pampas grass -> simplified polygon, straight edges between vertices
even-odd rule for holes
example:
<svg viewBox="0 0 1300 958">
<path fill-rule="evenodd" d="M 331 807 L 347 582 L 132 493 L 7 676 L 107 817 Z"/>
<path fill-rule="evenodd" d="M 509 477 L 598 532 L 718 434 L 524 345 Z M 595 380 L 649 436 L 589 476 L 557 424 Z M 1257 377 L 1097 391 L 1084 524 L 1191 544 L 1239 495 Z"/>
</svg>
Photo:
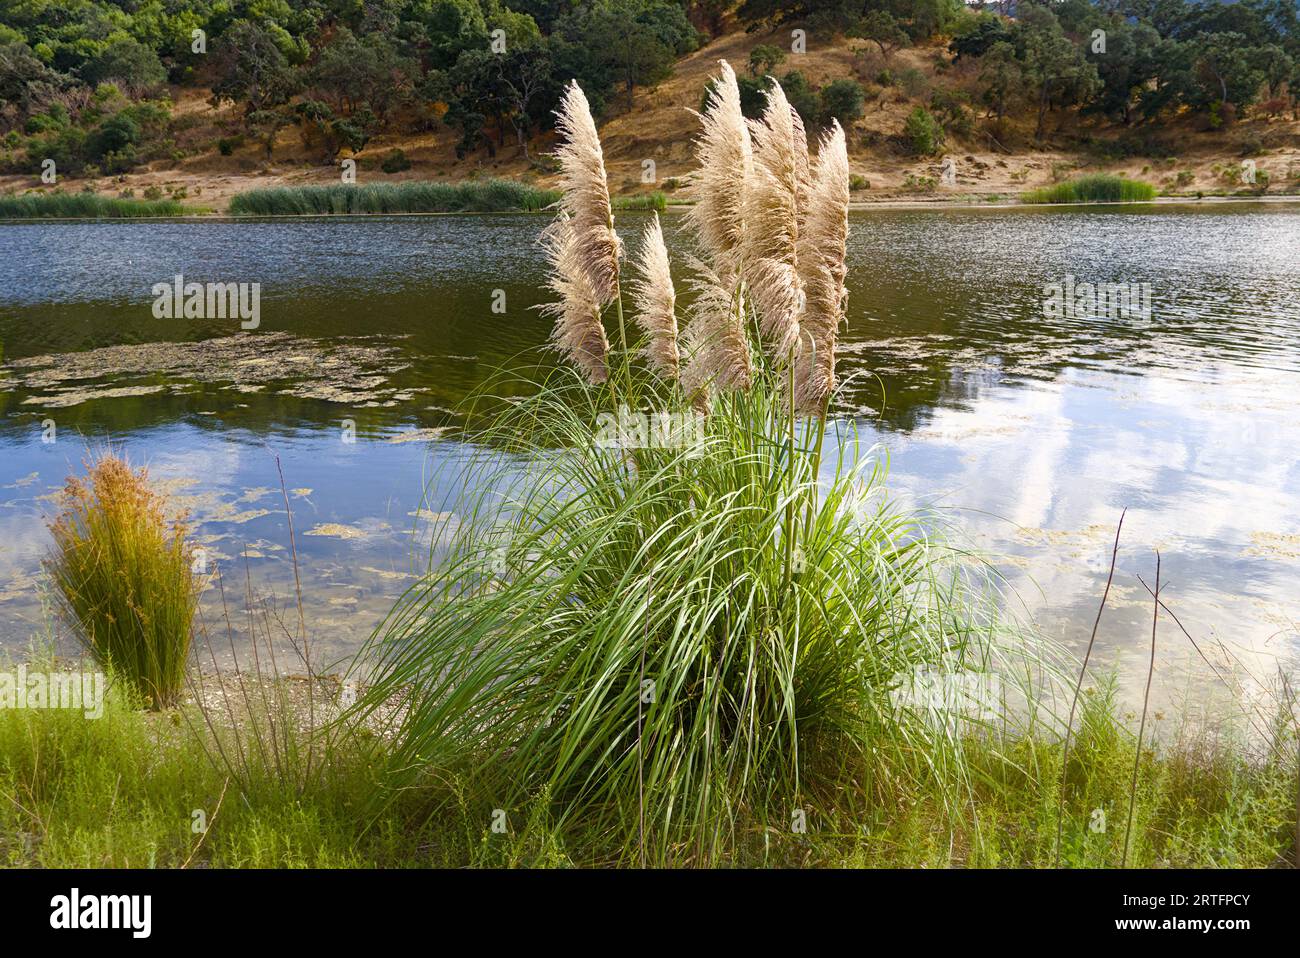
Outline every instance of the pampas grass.
<svg viewBox="0 0 1300 958">
<path fill-rule="evenodd" d="M 574 80 L 565 90 L 557 116 L 556 127 L 563 141 L 555 153 L 561 167 L 560 182 L 563 195 L 560 202 L 570 221 L 570 228 L 575 238 L 573 264 L 581 269 L 602 308 L 618 299 L 620 240 L 615 232 L 601 145 L 587 99 Z"/>
<path fill-rule="evenodd" d="M 555 318 L 552 339 L 558 349 L 579 368 L 593 384 L 607 381 L 609 345 L 601 319 L 601 301 L 590 282 L 583 247 L 567 213 L 562 213 L 543 233 L 542 241 L 551 270 L 547 286 L 560 297 L 558 302 L 543 305 L 540 311 Z"/>
<path fill-rule="evenodd" d="M 753 160 L 749 129 L 742 110 L 736 75 L 726 60 L 720 62 L 720 74 L 711 85 L 705 112 L 698 115 L 703 129 L 696 143 L 698 167 L 691 181 L 690 195 L 695 202 L 686 215 L 703 249 L 713 262 L 720 282 L 726 287 L 739 279 L 745 223 L 744 213 L 746 185 L 752 176 Z"/>
<path fill-rule="evenodd" d="M 645 229 L 635 265 L 638 274 L 632 285 L 633 300 L 636 308 L 635 321 L 648 340 L 644 353 L 652 369 L 665 379 L 677 379 L 679 368 L 678 328 L 675 311 L 676 294 L 670 270 L 670 263 L 658 215 L 656 213 Z"/>
<path fill-rule="evenodd" d="M 824 415 L 827 402 L 835 387 L 835 351 L 838 329 L 845 316 L 847 293 L 845 286 L 848 224 L 849 180 L 850 176 L 844 132 L 836 120 L 822 139 L 811 177 L 804 225 L 800 237 L 798 264 L 806 299 L 801 325 L 804 347 L 796 369 L 796 401 L 801 411 L 809 415 Z"/>
<path fill-rule="evenodd" d="M 959 715 L 940 721 L 894 704 L 891 691 L 918 668 L 980 669 L 993 659 L 991 611 L 973 574 L 935 541 L 922 517 L 897 510 L 883 497 L 884 464 L 845 425 L 823 471 L 824 407 L 816 429 L 797 429 L 793 363 L 805 281 L 814 294 L 808 393 L 824 401 L 833 380 L 834 332 L 841 314 L 848 195 L 843 133 L 833 129 L 812 166 L 784 94 L 774 86 L 765 121 L 755 125 L 752 169 L 730 69 L 725 67 L 702 123 L 701 177 L 730 192 L 694 214 L 704 257 L 689 263 L 694 293 L 681 391 L 634 368 L 625 348 L 608 368 L 601 314 L 605 299 L 590 279 L 611 277 L 597 172 L 599 147 L 582 119 L 580 91 L 569 88 L 565 145 L 574 193 L 546 237 L 558 341 L 582 374 L 563 369 L 487 427 L 457 481 L 433 480 L 453 498 L 429 510 L 456 519 L 431 537 L 443 545 L 429 573 L 394 611 L 361 660 L 378 664 L 359 709 L 371 715 L 397 697 L 404 703 L 391 731 L 394 795 L 419 782 L 464 776 L 474 802 L 508 810 L 543 803 L 557 832 L 580 831 L 609 861 L 712 864 L 755 835 L 787 828 L 796 809 L 821 809 L 832 822 L 845 794 L 870 804 L 895 802 L 901 789 L 931 785 L 953 817 L 965 816 L 969 791 Z M 653 370 L 663 376 L 674 367 L 676 297 L 658 219 L 645 231 L 632 290 Z M 608 423 L 636 419 L 647 406 L 671 425 L 609 436 Z M 691 405 L 711 392 L 707 416 L 693 415 Z M 720 156 L 733 165 L 708 171 Z"/>
<path fill-rule="evenodd" d="M 752 382 L 752 360 L 744 327 L 745 295 L 741 280 L 746 228 L 746 188 L 753 175 L 753 154 L 748 123 L 742 112 L 736 74 L 725 60 L 720 62 L 720 74 L 711 84 L 705 111 L 698 115 L 703 129 L 695 145 L 699 163 L 690 188 L 695 204 L 686 215 L 709 262 L 691 259 L 693 277 L 690 282 L 695 298 L 685 336 L 687 360 L 681 381 L 698 407 L 706 405 L 711 390 L 747 390 Z"/>
<path fill-rule="evenodd" d="M 797 267 L 798 226 L 800 218 L 799 198 L 806 190 L 807 154 L 800 123 L 796 128 L 795 115 L 779 84 L 772 82 L 767 91 L 767 104 L 761 121 L 750 124 L 754 161 L 745 199 L 744 276 L 765 339 L 777 360 L 787 359 L 799 346 L 799 314 L 803 308 L 804 293 Z"/>
</svg>

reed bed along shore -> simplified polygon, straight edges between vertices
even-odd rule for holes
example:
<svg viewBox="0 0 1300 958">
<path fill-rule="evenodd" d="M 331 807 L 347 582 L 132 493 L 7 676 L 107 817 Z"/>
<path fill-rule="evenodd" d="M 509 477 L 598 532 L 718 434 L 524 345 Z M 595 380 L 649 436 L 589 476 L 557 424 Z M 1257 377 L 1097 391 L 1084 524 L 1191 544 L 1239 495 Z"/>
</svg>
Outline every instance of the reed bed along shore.
<svg viewBox="0 0 1300 958">
<path fill-rule="evenodd" d="M 1083 176 L 1054 185 L 1026 191 L 1021 194 L 1021 202 L 1049 204 L 1140 202 L 1155 199 L 1157 191 L 1154 186 L 1145 182 L 1122 177 L 1112 174 L 1098 173 Z"/>
<path fill-rule="evenodd" d="M 180 202 L 168 199 L 150 200 L 109 197 L 84 192 L 80 193 L 36 193 L 13 196 L 0 196 L 0 219 L 90 218 L 105 219 L 172 217 L 184 215 L 187 211 Z"/>
<path fill-rule="evenodd" d="M 539 211 L 555 203 L 559 196 L 558 192 L 508 180 L 484 179 L 457 183 L 431 182 L 410 182 L 353 185 L 339 184 L 276 187 L 252 190 L 234 195 L 229 204 L 229 214 L 237 216 L 319 215 Z"/>
</svg>

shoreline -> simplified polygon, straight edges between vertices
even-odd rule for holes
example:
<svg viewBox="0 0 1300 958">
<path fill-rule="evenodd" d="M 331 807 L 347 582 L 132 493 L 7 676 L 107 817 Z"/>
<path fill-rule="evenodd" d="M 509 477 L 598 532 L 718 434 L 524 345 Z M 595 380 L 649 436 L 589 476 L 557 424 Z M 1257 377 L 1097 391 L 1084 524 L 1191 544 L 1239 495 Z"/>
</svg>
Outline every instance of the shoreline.
<svg viewBox="0 0 1300 958">
<path fill-rule="evenodd" d="M 1290 194 L 1180 196 L 1159 196 L 1150 200 L 1109 202 L 1054 203 L 1029 203 L 1012 200 L 982 201 L 968 197 L 923 199 L 891 197 L 874 200 L 851 199 L 848 210 L 858 212 L 874 210 L 973 210 L 1104 208 L 1156 206 L 1289 205 L 1300 204 L 1300 193 Z M 499 215 L 550 215 L 548 210 L 520 210 L 490 211 L 441 211 L 419 212 L 236 215 L 224 212 L 192 213 L 170 216 L 68 217 L 40 217 L 0 218 L 0 226 L 49 223 L 193 223 L 220 222 L 224 223 L 305 220 L 384 219 L 416 217 L 459 217 Z M 674 208 L 693 206 L 689 201 L 670 202 L 664 212 L 672 212 Z M 617 211 L 622 214 L 651 212 L 647 210 L 630 209 Z"/>
</svg>

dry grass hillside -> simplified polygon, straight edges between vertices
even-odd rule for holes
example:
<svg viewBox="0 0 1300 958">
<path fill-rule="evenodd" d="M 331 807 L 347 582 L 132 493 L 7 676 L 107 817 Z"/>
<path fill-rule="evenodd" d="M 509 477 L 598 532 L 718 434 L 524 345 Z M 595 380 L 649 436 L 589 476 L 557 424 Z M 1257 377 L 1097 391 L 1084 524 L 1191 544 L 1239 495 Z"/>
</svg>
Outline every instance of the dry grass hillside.
<svg viewBox="0 0 1300 958">
<path fill-rule="evenodd" d="M 944 153 L 955 161 L 956 183 L 947 187 L 940 182 L 942 157 L 920 158 L 909 155 L 899 138 L 906 116 L 918 105 L 928 105 L 932 89 L 966 90 L 978 105 L 978 65 L 951 64 L 942 45 L 899 50 L 887 61 L 861 40 L 819 45 L 810 37 L 806 54 L 790 54 L 776 72 L 801 71 L 814 88 L 843 76 L 857 79 L 868 90 L 864 115 L 848 130 L 852 170 L 868 184 L 854 195 L 858 202 L 1009 198 L 1023 190 L 1093 170 L 1114 172 L 1154 182 L 1164 193 L 1231 193 L 1241 188 L 1235 177 L 1243 156 L 1252 153 L 1258 168 L 1270 173 L 1270 192 L 1300 193 L 1300 123 L 1290 118 L 1243 120 L 1215 133 L 1196 130 L 1188 119 L 1165 122 L 1156 132 L 1169 155 L 1114 161 L 1084 147 L 1088 137 L 1101 140 L 1142 133 L 1065 112 L 1048 116 L 1048 150 L 1032 143 L 1033 116 L 1011 121 L 1011 135 L 996 142 L 983 132 L 982 118 L 969 138 L 950 138 Z M 750 50 L 759 43 L 789 48 L 789 32 L 783 29 L 767 33 L 728 32 L 680 61 L 673 76 L 656 87 L 637 89 L 630 112 L 619 98 L 601 129 L 613 191 L 622 195 L 659 189 L 671 195 L 691 171 L 691 143 L 698 123 L 689 111 L 698 108 L 705 85 L 720 59 L 728 59 L 739 74 L 747 71 Z M 227 157 L 216 149 L 217 140 L 239 129 L 234 108 L 212 109 L 203 89 L 173 89 L 178 146 L 188 155 L 176 164 L 157 164 L 129 175 L 89 181 L 96 191 L 113 194 L 157 186 L 170 191 L 184 186 L 188 203 L 223 212 L 232 194 L 255 187 L 337 181 L 337 167 L 320 165 L 305 149 L 295 128 L 282 130 L 270 162 L 259 144 L 247 141 Z M 550 136 L 539 137 L 530 147 L 532 162 L 509 137 L 490 159 L 483 151 L 461 160 L 455 156 L 456 134 L 443 124 L 426 133 L 377 136 L 357 158 L 359 181 L 460 180 L 489 174 L 549 184 L 551 177 L 535 160 L 550 149 Z M 390 176 L 379 169 L 383 155 L 400 148 L 413 164 L 410 170 Z M 873 81 L 886 66 L 896 78 L 911 70 L 911 83 L 882 86 Z M 643 162 L 654 160 L 656 183 L 642 183 Z M 3 177 L 0 188 L 31 186 L 25 177 Z"/>
</svg>

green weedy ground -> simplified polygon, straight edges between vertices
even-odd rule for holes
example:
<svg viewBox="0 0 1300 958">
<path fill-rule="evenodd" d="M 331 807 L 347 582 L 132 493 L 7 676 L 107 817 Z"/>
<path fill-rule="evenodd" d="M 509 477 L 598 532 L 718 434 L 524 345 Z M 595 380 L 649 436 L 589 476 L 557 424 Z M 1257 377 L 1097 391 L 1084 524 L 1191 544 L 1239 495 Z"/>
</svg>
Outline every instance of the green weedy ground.
<svg viewBox="0 0 1300 958">
<path fill-rule="evenodd" d="M 259 867 L 597 866 L 611 864 L 610 852 L 578 826 L 552 831 L 546 802 L 508 811 L 508 833 L 493 833 L 491 804 L 471 796 L 453 777 L 417 787 L 372 820 L 365 812 L 378 785 L 378 765 L 363 738 L 332 747 L 308 789 L 294 786 L 302 768 L 277 772 L 273 763 L 250 762 L 242 785 L 213 756 L 213 741 L 196 706 L 161 714 L 145 712 L 120 683 L 113 686 L 98 721 L 69 710 L 0 710 L 0 865 L 9 867 Z M 717 866 L 986 867 L 1053 865 L 1060 767 L 1059 745 L 1027 740 L 1001 742 L 982 736 L 967 741 L 967 757 L 976 783 L 967 796 L 972 814 L 955 832 L 939 793 L 905 793 L 887 807 L 847 800 L 826 814 L 810 807 L 806 834 L 794 834 L 779 815 L 762 828 L 760 814 L 746 814 L 738 844 L 725 859 L 697 863 Z M 1136 866 L 1205 867 L 1266 867 L 1288 862 L 1294 845 L 1296 770 L 1280 758 L 1248 759 L 1241 745 L 1219 733 L 1214 741 L 1186 737 L 1159 756 L 1144 752 L 1129 863 Z M 1105 689 L 1088 697 L 1069 772 L 1062 861 L 1065 867 L 1114 867 L 1121 860 L 1133 757 L 1132 738 L 1114 721 Z M 192 830 L 195 810 L 203 810 L 210 824 L 206 836 Z M 425 820 L 424 809 L 442 808 L 437 818 Z M 1294 756 L 1294 739 L 1279 740 Z"/>
</svg>

